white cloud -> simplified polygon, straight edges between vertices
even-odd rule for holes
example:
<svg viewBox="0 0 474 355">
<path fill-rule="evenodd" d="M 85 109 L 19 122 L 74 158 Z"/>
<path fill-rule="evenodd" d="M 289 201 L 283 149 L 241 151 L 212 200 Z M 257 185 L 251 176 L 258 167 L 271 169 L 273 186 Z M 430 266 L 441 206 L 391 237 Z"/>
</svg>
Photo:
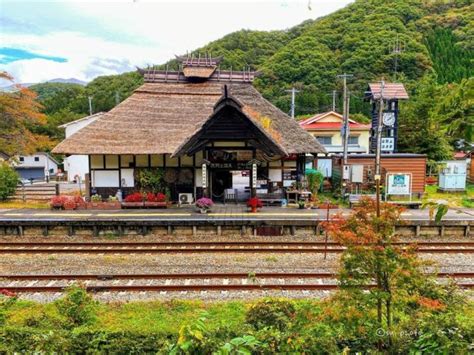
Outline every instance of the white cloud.
<svg viewBox="0 0 474 355">
<path fill-rule="evenodd" d="M 2 36 L 2 46 L 22 49 L 44 55 L 67 58 L 66 64 L 41 59 L 21 60 L 10 63 L 1 68 L 12 73 L 21 82 L 34 82 L 61 77 L 72 77 L 82 80 L 90 80 L 99 75 L 113 74 L 134 69 L 135 66 L 163 63 L 177 54 L 183 54 L 231 32 L 244 28 L 261 30 L 284 29 L 295 25 L 309 18 L 315 18 L 329 13 L 349 3 L 352 0 L 310 0 L 313 11 L 308 10 L 308 0 L 223 1 L 204 1 L 193 0 L 168 2 L 158 1 L 132 3 L 132 1 L 59 1 L 60 5 L 53 2 L 35 1 L 26 2 L 22 1 L 11 2 L 0 0 L 5 5 L 6 13 L 10 20 L 22 23 L 30 23 L 32 28 L 48 30 L 26 33 L 20 29 Z M 47 5 L 48 13 L 42 12 L 40 17 L 36 19 L 28 8 L 33 9 L 42 4 Z M 66 25 L 70 18 L 71 25 L 68 30 Z M 54 30 L 55 22 L 58 28 Z"/>
<path fill-rule="evenodd" d="M 43 55 L 53 55 L 59 57 L 66 58 L 67 62 L 62 63 L 43 59 L 37 59 L 19 60 L 5 65 L 2 69 L 12 74 L 18 82 L 35 82 L 58 78 L 68 78 L 72 77 L 82 80 L 88 81 L 99 75 L 114 74 L 132 70 L 137 66 L 142 66 L 149 63 L 160 62 L 165 58 L 166 54 L 153 47 L 146 47 L 130 44 L 113 42 L 94 37 L 88 37 L 78 33 L 63 32 L 59 33 L 51 33 L 47 35 L 11 35 L 4 42 L 4 46 L 23 49 Z"/>
</svg>

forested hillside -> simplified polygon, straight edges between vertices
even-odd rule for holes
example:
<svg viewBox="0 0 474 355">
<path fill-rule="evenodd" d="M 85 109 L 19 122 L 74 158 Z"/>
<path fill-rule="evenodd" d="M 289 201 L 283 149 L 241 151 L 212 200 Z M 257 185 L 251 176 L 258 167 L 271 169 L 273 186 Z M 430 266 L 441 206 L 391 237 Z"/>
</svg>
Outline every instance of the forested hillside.
<svg viewBox="0 0 474 355">
<path fill-rule="evenodd" d="M 289 30 L 267 32 L 244 30 L 230 34 L 194 51 L 198 53 L 210 52 L 213 56 L 224 55 L 222 67 L 237 70 L 247 67 L 262 72 L 255 84 L 264 95 L 285 112 L 289 111 L 290 97 L 286 90 L 294 86 L 300 90 L 296 99 L 296 115 L 305 115 L 328 110 L 332 103 L 331 90 L 341 91 L 341 83 L 336 76 L 345 72 L 354 76 L 348 81 L 351 92 L 351 113 L 368 114 L 369 105 L 361 100 L 368 82 L 384 78 L 388 81 L 401 81 L 405 84 L 411 96 L 410 100 L 402 105 L 401 122 L 401 150 L 428 153 L 431 159 L 447 159 L 454 143 L 460 139 L 472 142 L 473 113 L 474 35 L 474 6 L 471 0 L 358 0 L 336 12 L 320 19 L 307 21 Z M 134 72 L 97 78 L 84 87 L 65 84 L 42 84 L 31 87 L 37 91 L 49 117 L 47 133 L 56 138 L 61 134 L 54 127 L 88 112 L 88 96 L 92 96 L 94 112 L 109 110 L 142 83 L 141 77 Z M 159 67 L 177 65 L 173 59 Z M 393 53 L 397 43 L 401 53 Z M 341 110 L 341 97 L 337 103 Z"/>
</svg>

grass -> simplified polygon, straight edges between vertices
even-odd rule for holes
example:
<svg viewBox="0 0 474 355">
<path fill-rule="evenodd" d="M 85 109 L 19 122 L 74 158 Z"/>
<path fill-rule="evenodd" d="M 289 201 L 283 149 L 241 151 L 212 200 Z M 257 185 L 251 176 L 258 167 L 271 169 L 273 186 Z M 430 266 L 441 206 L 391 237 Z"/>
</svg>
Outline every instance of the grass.
<svg viewBox="0 0 474 355">
<path fill-rule="evenodd" d="M 47 202 L 34 202 L 30 201 L 26 202 L 18 201 L 0 201 L 0 209 L 48 209 L 50 208 L 49 201 Z"/>
<path fill-rule="evenodd" d="M 442 192 L 438 192 L 438 186 L 434 185 L 430 186 L 426 186 L 425 191 L 424 200 L 443 200 L 447 201 L 450 207 L 461 207 L 474 208 L 474 185 L 468 184 L 465 191 L 456 193 L 452 192 L 450 193 Z"/>
<path fill-rule="evenodd" d="M 206 312 L 210 329 L 215 329 L 225 324 L 236 331 L 245 321 L 245 315 L 248 304 L 238 301 L 220 302 L 212 302 L 173 300 L 167 302 L 157 301 L 118 303 L 98 303 L 95 322 L 92 324 L 92 328 L 113 331 L 162 332 L 177 333 L 183 324 L 191 322 L 199 317 L 202 312 Z M 53 320 L 62 317 L 53 303 L 41 304 L 33 302 L 19 300 L 8 312 L 8 325 L 17 326 L 24 326 L 32 323 L 33 319 L 40 319 L 45 316 Z M 54 321 L 49 324 L 54 328 Z"/>
</svg>

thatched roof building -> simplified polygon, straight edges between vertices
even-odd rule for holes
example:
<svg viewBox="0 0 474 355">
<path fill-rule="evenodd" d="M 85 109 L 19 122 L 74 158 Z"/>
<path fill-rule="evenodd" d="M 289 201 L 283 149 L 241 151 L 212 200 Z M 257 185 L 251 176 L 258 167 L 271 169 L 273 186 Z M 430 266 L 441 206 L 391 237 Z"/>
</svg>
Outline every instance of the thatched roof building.
<svg viewBox="0 0 474 355">
<path fill-rule="evenodd" d="M 324 148 L 292 119 L 265 99 L 251 84 L 256 73 L 220 71 L 216 68 L 217 62 L 210 59 L 205 65 L 183 60 L 184 67 L 178 72 L 156 71 L 152 70 L 142 71 L 146 82 L 128 98 L 94 122 L 60 143 L 53 151 L 54 153 L 73 154 L 164 154 L 181 155 L 187 153 L 181 148 L 215 115 L 216 105 L 223 99 L 225 87 L 241 116 L 248 119 L 253 123 L 255 132 L 262 132 L 274 145 L 274 153 L 283 156 L 296 154 L 325 152 Z"/>
</svg>

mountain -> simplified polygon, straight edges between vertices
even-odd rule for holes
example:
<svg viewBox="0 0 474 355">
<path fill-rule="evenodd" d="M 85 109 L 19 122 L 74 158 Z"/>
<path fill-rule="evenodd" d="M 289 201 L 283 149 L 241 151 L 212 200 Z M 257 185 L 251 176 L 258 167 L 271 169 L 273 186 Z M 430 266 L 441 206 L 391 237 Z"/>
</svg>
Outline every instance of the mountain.
<svg viewBox="0 0 474 355">
<path fill-rule="evenodd" d="M 49 80 L 46 82 L 51 83 L 63 83 L 76 84 L 84 86 L 88 83 L 87 82 L 77 79 L 73 78 L 65 79 L 61 78 L 57 78 L 55 79 Z"/>
<path fill-rule="evenodd" d="M 23 87 L 30 87 L 34 85 L 37 85 L 45 83 L 57 83 L 70 84 L 74 84 L 83 86 L 87 85 L 87 82 L 77 79 L 73 78 L 65 79 L 61 78 L 57 78 L 55 79 L 49 80 L 42 83 L 26 83 L 8 84 L 7 82 L 7 85 L 3 87 L 0 86 L 0 90 L 3 91 L 8 92 L 15 91 L 17 90 L 17 86 L 19 85 Z"/>
</svg>

